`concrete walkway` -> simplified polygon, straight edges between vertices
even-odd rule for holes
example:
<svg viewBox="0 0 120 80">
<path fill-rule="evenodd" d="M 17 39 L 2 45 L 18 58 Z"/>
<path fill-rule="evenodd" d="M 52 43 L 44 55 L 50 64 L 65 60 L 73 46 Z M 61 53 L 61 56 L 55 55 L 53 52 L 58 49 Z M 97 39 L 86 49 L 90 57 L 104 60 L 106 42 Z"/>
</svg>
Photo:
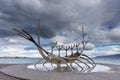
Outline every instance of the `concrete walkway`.
<svg viewBox="0 0 120 80">
<path fill-rule="evenodd" d="M 50 72 L 40 71 L 29 69 L 26 68 L 27 65 L 12 65 L 14 66 L 9 66 L 1 69 L 1 71 L 5 73 L 6 74 L 13 76 L 22 78 L 26 79 L 35 80 L 120 80 L 120 66 L 114 65 L 106 65 L 109 66 L 112 68 L 110 71 L 105 72 L 101 72 L 87 73 L 83 73 L 67 72 L 52 72 L 52 71 Z"/>
<path fill-rule="evenodd" d="M 1 72 L 0 73 L 0 80 L 26 80 L 24 79 L 23 79 L 11 76 L 5 74 Z M 3 67 L 7 67 L 12 65 L 14 64 L 0 64 L 0 69 L 5 68 Z"/>
</svg>

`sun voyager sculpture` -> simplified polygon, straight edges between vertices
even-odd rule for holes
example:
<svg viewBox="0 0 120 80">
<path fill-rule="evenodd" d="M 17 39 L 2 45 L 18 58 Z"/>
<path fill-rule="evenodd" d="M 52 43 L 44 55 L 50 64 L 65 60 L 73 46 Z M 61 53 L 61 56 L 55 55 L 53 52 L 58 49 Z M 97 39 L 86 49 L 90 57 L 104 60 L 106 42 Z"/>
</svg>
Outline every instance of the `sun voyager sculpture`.
<svg viewBox="0 0 120 80">
<path fill-rule="evenodd" d="M 90 40 L 86 39 L 85 30 L 84 32 L 84 27 L 82 27 L 81 38 L 82 36 L 82 41 L 80 42 L 74 43 L 76 44 L 69 45 L 65 46 L 67 45 L 60 45 L 56 43 L 58 42 L 52 43 L 50 43 L 51 51 L 52 52 L 49 52 L 42 47 L 41 48 L 40 41 L 40 23 L 38 23 L 38 30 L 37 34 L 38 38 L 38 42 L 37 43 L 33 37 L 31 37 L 33 36 L 26 31 L 24 30 L 18 30 L 14 28 L 12 29 L 16 31 L 18 35 L 30 41 L 35 44 L 35 45 L 39 51 L 39 52 L 45 61 L 41 63 L 39 62 L 41 62 L 41 58 L 38 62 L 37 61 L 34 65 L 35 68 L 39 70 L 37 66 L 39 64 L 42 64 L 44 67 L 45 68 L 49 71 L 50 71 L 49 67 L 44 65 L 47 63 L 51 64 L 51 65 L 54 69 L 51 70 L 54 71 L 52 70 L 57 71 L 65 71 L 69 72 L 73 71 L 84 72 L 88 72 L 95 68 L 96 64 L 93 60 L 93 59 L 88 56 L 84 53 L 86 46 L 89 41 Z M 64 50 L 65 52 L 65 56 L 63 56 L 59 55 L 63 52 L 60 50 Z M 56 54 L 55 55 L 54 50 L 58 50 L 58 54 Z M 82 45 L 81 49 L 80 46 L 80 45 Z M 68 53 L 69 51 L 69 55 Z"/>
</svg>

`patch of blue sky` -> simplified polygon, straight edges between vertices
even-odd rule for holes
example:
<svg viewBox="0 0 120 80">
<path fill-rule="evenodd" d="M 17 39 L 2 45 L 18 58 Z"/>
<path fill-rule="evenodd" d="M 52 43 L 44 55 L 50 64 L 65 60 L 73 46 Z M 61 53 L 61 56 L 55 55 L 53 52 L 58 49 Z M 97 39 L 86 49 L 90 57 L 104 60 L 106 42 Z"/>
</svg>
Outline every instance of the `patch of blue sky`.
<svg viewBox="0 0 120 80">
<path fill-rule="evenodd" d="M 40 44 L 44 46 L 45 45 L 49 45 L 50 41 L 50 40 L 42 38 L 41 37 Z"/>
<path fill-rule="evenodd" d="M 40 40 L 40 44 L 41 46 L 48 45 L 49 45 L 50 41 L 50 40 L 42 38 Z M 36 46 L 32 43 L 27 43 L 25 44 L 23 45 L 25 46 Z M 37 39 L 36 42 L 38 43 Z"/>
<path fill-rule="evenodd" d="M 107 26 L 108 30 L 109 28 L 110 30 L 115 28 L 118 24 L 114 23 L 111 23 Z"/>
<path fill-rule="evenodd" d="M 109 46 L 120 46 L 120 42 L 118 45 L 118 43 L 116 44 L 100 44 L 96 45 L 96 47 L 100 47 Z"/>
<path fill-rule="evenodd" d="M 29 46 L 27 47 L 35 46 L 35 45 L 31 43 L 30 45 L 30 43 L 26 43 L 26 44 L 23 45 L 25 46 Z"/>
</svg>

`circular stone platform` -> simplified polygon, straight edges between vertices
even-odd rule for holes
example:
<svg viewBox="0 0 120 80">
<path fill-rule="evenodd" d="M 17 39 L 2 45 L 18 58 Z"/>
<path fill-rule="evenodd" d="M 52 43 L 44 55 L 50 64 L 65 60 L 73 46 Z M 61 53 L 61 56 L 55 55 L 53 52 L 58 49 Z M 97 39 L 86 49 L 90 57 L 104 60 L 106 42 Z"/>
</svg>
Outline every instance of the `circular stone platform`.
<svg viewBox="0 0 120 80">
<path fill-rule="evenodd" d="M 105 78 L 106 76 L 104 78 L 104 79 L 103 78 L 98 79 L 100 74 L 101 75 L 103 75 L 103 76 L 109 72 L 110 67 L 102 65 L 97 65 L 97 66 L 94 70 L 93 72 L 89 73 L 83 73 L 67 72 L 63 72 L 49 71 L 39 70 L 39 71 L 34 68 L 33 65 L 12 65 L 14 66 L 9 66 L 2 69 L 1 68 L 1 72 L 2 72 L 11 76 L 22 78 L 32 80 L 82 80 L 80 79 L 85 80 L 91 80 L 89 79 L 94 80 L 94 79 L 97 80 L 102 80 L 106 79 L 107 80 L 109 79 L 107 79 Z M 102 71 L 102 74 L 101 73 Z"/>
<path fill-rule="evenodd" d="M 36 67 L 34 65 L 30 65 L 26 67 L 29 69 L 30 69 L 42 71 L 55 71 L 56 69 L 55 70 L 56 65 L 53 64 L 53 67 L 50 63 L 46 63 L 44 67 L 43 64 L 37 64 Z M 93 69 L 89 69 L 83 72 L 86 72 L 84 73 L 91 72 L 102 72 L 110 70 L 110 67 L 102 65 L 98 65 Z M 73 65 L 76 70 L 77 68 L 77 72 L 81 72 L 82 74 L 81 68 L 78 66 L 74 64 Z M 84 69 L 87 69 L 87 66 L 80 64 L 78 65 L 82 65 L 80 66 L 84 67 Z M 65 68 L 66 65 L 60 65 Z M 89 64 L 88 63 L 88 65 L 89 65 Z"/>
</svg>

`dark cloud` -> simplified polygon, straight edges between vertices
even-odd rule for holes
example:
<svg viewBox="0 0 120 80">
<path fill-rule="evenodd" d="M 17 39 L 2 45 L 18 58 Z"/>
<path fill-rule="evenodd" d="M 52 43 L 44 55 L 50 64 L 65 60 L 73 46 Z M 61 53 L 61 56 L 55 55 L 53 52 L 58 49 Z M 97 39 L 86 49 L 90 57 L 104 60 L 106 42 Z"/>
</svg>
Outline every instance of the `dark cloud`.
<svg viewBox="0 0 120 80">
<path fill-rule="evenodd" d="M 36 25 L 32 25 L 35 24 L 36 24 L 37 20 L 37 18 L 40 18 L 41 20 L 41 36 L 45 38 L 49 38 L 54 37 L 56 32 L 59 30 L 61 30 L 64 26 L 65 28 L 66 23 L 62 19 L 58 11 L 56 14 L 53 10 L 52 14 L 51 12 L 40 11 L 38 12 L 35 11 L 34 13 L 34 9 L 31 7 L 35 7 L 28 4 L 30 3 L 27 3 L 28 6 L 25 6 L 24 1 L 20 1 L 22 2 L 14 0 L 10 1 L 6 0 L 5 1 L 1 1 L 1 5 L 2 4 L 0 9 L 2 14 L 4 15 L 2 16 L 0 16 L 2 20 L 6 20 L 4 21 L 14 24 L 12 25 L 16 25 L 17 28 L 28 30 L 31 34 L 33 32 L 36 30 Z M 44 9 L 47 9 L 45 6 Z M 8 4 L 5 3 L 7 2 Z"/>
<path fill-rule="evenodd" d="M 0 37 L 3 37 L 1 38 L 6 37 L 15 36 L 15 35 L 12 31 L 0 29 Z"/>
<path fill-rule="evenodd" d="M 34 47 L 28 47 L 24 48 L 24 50 L 36 50 L 38 48 Z"/>
<path fill-rule="evenodd" d="M 120 1 L 119 0 L 105 0 L 105 1 L 103 1 L 104 3 L 102 5 L 104 7 L 104 14 L 103 14 L 103 19 L 106 19 L 103 21 L 103 25 L 108 26 L 108 27 L 105 28 L 108 28 L 108 29 L 111 28 L 111 25 L 112 27 L 116 27 L 116 25 L 118 25 L 120 23 L 120 9 L 119 9 L 120 7 L 119 4 L 120 4 Z M 110 26 L 110 27 L 109 27 Z"/>
<path fill-rule="evenodd" d="M 41 22 L 41 36 L 45 38 L 50 38 L 55 37 L 58 32 L 62 32 L 69 31 L 70 34 L 72 30 L 73 31 L 79 33 L 80 33 L 80 30 L 78 29 L 81 25 L 85 25 L 87 30 L 90 34 L 89 35 L 94 38 L 91 38 L 93 42 L 99 43 L 107 41 L 111 39 L 113 39 L 109 36 L 108 36 L 107 32 L 110 31 L 115 28 L 120 27 L 118 26 L 120 23 L 120 19 L 119 15 L 120 11 L 119 7 L 120 1 L 118 0 L 92 0 L 88 1 L 80 0 L 70 0 L 72 1 L 66 0 L 62 0 L 58 1 L 54 0 L 30 0 L 32 1 L 26 0 L 0 0 L 0 35 L 3 36 L 14 36 L 12 30 L 13 27 L 20 29 L 23 29 L 28 31 L 29 33 L 34 34 L 36 33 L 37 19 L 40 18 Z M 115 42 L 114 38 L 112 41 L 113 42 Z M 100 41 L 104 39 L 104 41 Z M 8 28 L 9 26 L 9 30 Z"/>
</svg>

